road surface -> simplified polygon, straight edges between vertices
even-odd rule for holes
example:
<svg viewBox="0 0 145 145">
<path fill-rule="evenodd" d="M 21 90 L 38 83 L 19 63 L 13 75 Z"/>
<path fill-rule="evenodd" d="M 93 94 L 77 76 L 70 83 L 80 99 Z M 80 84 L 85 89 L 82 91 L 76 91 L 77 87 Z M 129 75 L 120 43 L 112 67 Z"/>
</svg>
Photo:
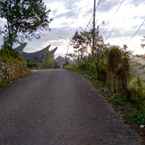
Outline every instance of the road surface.
<svg viewBox="0 0 145 145">
<path fill-rule="evenodd" d="M 105 101 L 103 97 L 99 97 L 96 93 L 95 90 L 88 81 L 73 73 L 65 70 L 45 70 L 41 71 L 36 71 L 32 73 L 32 75 L 17 81 L 9 87 L 5 89 L 0 91 L 0 145 L 139 145 L 138 141 L 138 137 L 134 131 L 128 128 L 114 112 L 110 105 Z"/>
</svg>

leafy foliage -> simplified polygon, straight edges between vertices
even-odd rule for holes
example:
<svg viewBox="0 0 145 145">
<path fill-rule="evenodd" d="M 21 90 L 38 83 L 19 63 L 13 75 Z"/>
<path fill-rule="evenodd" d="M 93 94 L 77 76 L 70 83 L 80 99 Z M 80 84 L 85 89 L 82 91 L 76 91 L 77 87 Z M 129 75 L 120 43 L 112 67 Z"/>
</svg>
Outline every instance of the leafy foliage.
<svg viewBox="0 0 145 145">
<path fill-rule="evenodd" d="M 97 28 L 96 39 L 95 37 L 96 43 L 96 49 L 94 53 L 94 48 L 92 48 L 92 44 L 93 40 L 92 35 L 92 33 L 93 35 L 92 30 L 86 31 L 81 31 L 79 32 L 77 31 L 72 38 L 72 45 L 74 49 L 75 53 L 77 53 L 79 59 L 80 56 L 81 60 L 85 55 L 85 53 L 88 53 L 87 49 L 90 48 L 91 48 L 91 50 L 92 54 L 97 53 L 97 50 L 102 49 L 103 49 L 104 45 L 104 42 L 102 36 L 101 36 L 99 31 L 99 27 Z"/>
<path fill-rule="evenodd" d="M 0 83 L 0 88 L 2 88 L 6 87 L 9 83 L 9 81 L 7 80 L 1 80 Z"/>
<path fill-rule="evenodd" d="M 134 106 L 135 107 L 139 110 L 143 110 L 145 111 L 144 109 L 145 105 L 145 85 L 143 81 L 142 82 L 139 78 L 135 78 L 131 80 L 129 84 L 130 99 L 131 103 L 132 102 Z"/>
<path fill-rule="evenodd" d="M 134 111 L 129 114 L 128 114 L 127 118 L 130 123 L 134 123 L 140 125 L 144 125 L 145 123 L 145 111 L 139 111 L 141 110 L 138 111 L 136 110 Z"/>
<path fill-rule="evenodd" d="M 96 48 L 98 48 L 99 52 L 97 52 L 97 55 L 83 55 L 76 61 L 75 65 L 70 66 L 68 67 L 72 70 L 80 72 L 86 77 L 91 80 L 93 84 L 100 83 L 102 88 L 102 84 L 104 88 L 108 87 L 107 92 L 110 95 L 104 95 L 102 92 L 103 96 L 107 96 L 107 100 L 109 100 L 113 105 L 114 106 L 123 113 L 125 118 L 132 123 L 139 124 L 145 124 L 145 83 L 138 78 L 132 77 L 130 71 L 130 53 L 126 50 L 127 46 L 126 45 L 121 49 L 117 46 L 113 46 L 105 45 L 104 43 L 100 43 L 103 45 L 98 45 L 100 41 L 96 42 Z M 91 31 L 89 32 L 76 32 L 72 40 L 73 40 L 73 45 L 75 50 L 76 51 L 74 52 L 79 54 L 80 48 L 84 48 L 91 47 L 92 40 Z M 74 57 L 74 54 L 70 55 Z M 101 87 L 100 90 L 102 89 Z"/>
<path fill-rule="evenodd" d="M 78 59 L 80 57 L 82 60 L 85 51 L 87 47 L 88 44 L 86 42 L 86 37 L 85 37 L 82 35 L 80 34 L 82 33 L 76 32 L 73 37 L 72 40 L 72 44 L 74 48 L 75 53 L 78 55 Z"/>
<path fill-rule="evenodd" d="M 43 1 L 41 0 L 2 0 L 4 1 L 0 1 L 0 17 L 6 19 L 7 23 L 1 32 L 5 34 L 4 41 L 4 48 L 12 48 L 14 42 L 15 42 L 18 35 L 19 34 L 23 33 L 23 35 L 22 36 L 27 38 L 27 37 L 35 31 L 38 29 L 36 28 L 43 27 L 48 26 L 48 25 L 51 20 L 52 19 L 48 19 L 48 12 L 49 14 L 50 10 L 47 11 L 46 7 Z"/>
<path fill-rule="evenodd" d="M 107 71 L 108 75 L 108 79 L 110 82 L 110 86 L 113 92 L 116 93 L 121 93 L 123 95 L 127 95 L 128 91 L 128 81 L 130 68 L 129 63 L 129 56 L 127 52 L 119 49 L 118 47 L 112 47 L 108 54 L 107 69 L 108 67 Z"/>
<path fill-rule="evenodd" d="M 5 48 L 7 49 L 1 49 L 0 52 L 0 64 L 1 62 L 0 71 L 0 87 L 4 87 L 8 85 L 9 83 L 10 82 L 14 80 L 24 76 L 30 73 L 31 72 L 27 69 L 26 65 L 26 61 L 20 56 L 19 55 L 19 54 L 12 49 Z"/>
<path fill-rule="evenodd" d="M 17 59 L 19 61 L 24 61 L 22 57 L 18 54 L 19 53 L 15 51 L 15 50 L 7 48 L 3 49 L 1 49 L 0 52 L 0 57 L 3 61 L 7 63 L 11 63 L 12 61 Z"/>
<path fill-rule="evenodd" d="M 83 72 L 88 75 L 86 76 L 90 78 L 89 79 L 93 80 L 94 78 L 96 80 L 97 79 L 96 68 L 96 61 L 95 63 L 94 58 L 90 57 L 85 57 L 87 58 L 83 58 L 83 60 L 82 60 L 78 63 L 78 67 L 80 71 L 80 72 L 84 73 Z"/>
<path fill-rule="evenodd" d="M 49 52 L 48 52 L 42 63 L 41 67 L 44 68 L 54 68 L 55 66 L 55 62 L 53 54 L 52 54 Z"/>
<path fill-rule="evenodd" d="M 36 62 L 29 60 L 25 61 L 27 62 L 27 67 L 31 69 L 34 68 L 32 69 L 37 68 L 38 68 L 38 64 Z"/>
<path fill-rule="evenodd" d="M 109 97 L 109 101 L 111 101 L 113 105 L 120 106 L 122 106 L 126 104 L 127 102 L 128 104 L 128 98 L 125 96 L 113 95 L 113 97 L 112 95 L 110 99 Z"/>
</svg>

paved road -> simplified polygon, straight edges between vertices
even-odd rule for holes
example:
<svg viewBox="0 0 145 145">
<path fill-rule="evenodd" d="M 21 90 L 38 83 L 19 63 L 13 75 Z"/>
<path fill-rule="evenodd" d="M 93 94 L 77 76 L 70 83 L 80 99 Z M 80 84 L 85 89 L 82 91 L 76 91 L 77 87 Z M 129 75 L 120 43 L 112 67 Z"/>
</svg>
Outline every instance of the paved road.
<svg viewBox="0 0 145 145">
<path fill-rule="evenodd" d="M 99 97 L 96 93 L 94 88 L 85 80 L 79 76 L 73 73 L 63 70 L 46 70 L 42 71 L 36 71 L 30 76 L 15 82 L 12 86 L 0 92 L 0 145 L 139 145 L 137 135 L 125 125 L 123 123 L 115 114 L 110 106 L 105 101 L 103 97 Z"/>
</svg>

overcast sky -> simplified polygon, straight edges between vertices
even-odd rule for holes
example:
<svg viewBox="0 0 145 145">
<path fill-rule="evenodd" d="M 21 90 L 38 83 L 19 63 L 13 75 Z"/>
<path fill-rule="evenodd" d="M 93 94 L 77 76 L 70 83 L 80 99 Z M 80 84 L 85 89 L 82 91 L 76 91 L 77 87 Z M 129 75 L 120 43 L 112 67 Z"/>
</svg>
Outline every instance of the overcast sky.
<svg viewBox="0 0 145 145">
<path fill-rule="evenodd" d="M 96 18 L 96 23 L 101 26 L 101 32 L 105 39 L 112 44 L 122 45 L 127 44 L 130 50 L 134 51 L 136 53 L 145 53 L 144 49 L 140 47 L 141 40 L 145 34 L 145 23 L 135 37 L 132 38 L 137 29 L 145 19 L 145 0 L 101 0 L 101 4 L 97 7 Z M 34 39 L 30 42 L 25 51 L 32 51 L 39 50 L 50 44 L 55 47 L 55 46 L 59 46 L 58 47 L 57 55 L 64 55 L 69 47 L 69 42 L 72 36 L 76 30 L 80 30 L 82 27 L 84 30 L 91 19 L 92 15 L 93 0 L 44 0 L 46 4 L 48 9 L 51 9 L 51 17 L 55 19 L 53 21 L 50 25 L 51 31 L 45 31 L 40 33 L 41 37 L 38 41 Z M 102 23 L 103 20 L 106 23 Z M 91 25 L 90 26 L 91 29 Z"/>
</svg>

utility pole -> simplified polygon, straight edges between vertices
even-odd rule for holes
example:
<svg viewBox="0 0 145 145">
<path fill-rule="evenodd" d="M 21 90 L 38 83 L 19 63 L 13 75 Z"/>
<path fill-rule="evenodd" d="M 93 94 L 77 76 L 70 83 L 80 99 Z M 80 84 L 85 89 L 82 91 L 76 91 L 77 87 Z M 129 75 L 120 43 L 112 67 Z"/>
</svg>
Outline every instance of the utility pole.
<svg viewBox="0 0 145 145">
<path fill-rule="evenodd" d="M 92 55 L 94 55 L 96 50 L 96 0 L 94 0 L 94 4 L 93 13 L 93 25 L 92 36 L 93 40 L 92 45 Z"/>
</svg>

